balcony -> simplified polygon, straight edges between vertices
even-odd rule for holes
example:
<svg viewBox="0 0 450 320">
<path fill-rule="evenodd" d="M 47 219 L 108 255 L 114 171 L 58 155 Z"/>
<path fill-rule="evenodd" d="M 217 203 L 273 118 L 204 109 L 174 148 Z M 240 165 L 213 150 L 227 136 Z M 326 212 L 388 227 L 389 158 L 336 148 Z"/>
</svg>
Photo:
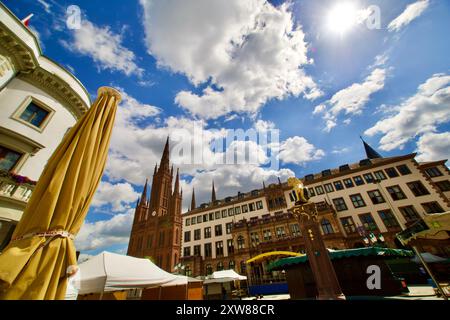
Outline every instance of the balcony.
<svg viewBox="0 0 450 320">
<path fill-rule="evenodd" d="M 36 182 L 29 179 L 29 178 L 18 175 L 4 170 L 0 170 L 0 198 L 3 198 L 3 200 L 15 202 L 21 204 L 25 207 L 26 203 L 28 202 L 35 187 Z"/>
</svg>

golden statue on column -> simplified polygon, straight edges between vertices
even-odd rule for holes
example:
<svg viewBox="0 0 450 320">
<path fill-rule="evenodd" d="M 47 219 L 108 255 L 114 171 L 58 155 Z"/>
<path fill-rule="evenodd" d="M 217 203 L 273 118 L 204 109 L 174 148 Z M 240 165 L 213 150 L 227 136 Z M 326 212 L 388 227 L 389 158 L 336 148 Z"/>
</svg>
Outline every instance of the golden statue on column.
<svg viewBox="0 0 450 320">
<path fill-rule="evenodd" d="M 322 300 L 330 300 L 345 299 L 341 289 L 327 249 L 323 240 L 318 223 L 318 211 L 314 202 L 309 201 L 308 189 L 303 184 L 301 180 L 294 177 L 288 178 L 288 184 L 292 189 L 290 196 L 291 200 L 295 202 L 295 206 L 291 210 L 299 222 L 301 231 L 305 240 L 305 248 L 309 263 L 316 283 L 318 294 L 317 299 Z"/>
</svg>

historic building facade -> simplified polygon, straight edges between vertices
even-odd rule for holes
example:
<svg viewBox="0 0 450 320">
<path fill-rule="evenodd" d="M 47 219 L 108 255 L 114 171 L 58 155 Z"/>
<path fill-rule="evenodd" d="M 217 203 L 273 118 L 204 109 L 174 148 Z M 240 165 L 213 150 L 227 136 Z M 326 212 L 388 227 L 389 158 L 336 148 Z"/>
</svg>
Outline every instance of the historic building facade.
<svg viewBox="0 0 450 320">
<path fill-rule="evenodd" d="M 182 192 L 180 189 L 179 172 L 177 171 L 173 191 L 172 189 L 174 173 L 169 161 L 169 137 L 165 145 L 159 168 L 155 166 L 151 188 L 150 197 L 148 199 L 147 181 L 141 197 L 137 204 L 135 212 L 127 254 L 131 256 L 140 257 L 149 257 L 160 267 L 169 272 L 173 272 L 180 258 L 181 248 L 182 216 L 181 218 Z"/>
<path fill-rule="evenodd" d="M 43 55 L 37 38 L 4 4 L 0 3 L 0 190 L 0 251 L 8 243 L 16 224 L 19 220 L 46 163 L 66 133 L 88 109 L 91 103 L 89 93 L 74 75 L 49 58 Z"/>
<path fill-rule="evenodd" d="M 328 248 L 337 249 L 361 247 L 377 243 L 393 247 L 400 246 L 394 235 L 401 230 L 400 225 L 407 226 L 421 218 L 426 213 L 431 214 L 450 210 L 450 172 L 445 164 L 446 160 L 423 163 L 419 163 L 414 159 L 416 154 L 384 158 L 364 142 L 366 158 L 354 164 L 344 164 L 338 168 L 325 170 L 317 174 L 306 175 L 302 180 L 310 192 L 311 199 L 317 205 L 321 230 Z M 241 273 L 253 277 L 264 274 L 264 263 L 252 266 L 252 274 L 248 274 L 247 260 L 265 252 L 282 250 L 300 252 L 304 251 L 304 242 L 297 222 L 289 211 L 294 204 L 289 197 L 290 187 L 280 181 L 266 187 L 217 200 L 213 186 L 211 201 L 196 208 L 194 192 L 191 202 L 191 209 L 183 215 L 182 262 L 186 274 L 196 276 L 209 274 L 217 270 L 232 268 Z M 421 250 L 435 253 L 450 257 L 450 245 L 442 243 L 436 246 L 423 245 Z"/>
</svg>

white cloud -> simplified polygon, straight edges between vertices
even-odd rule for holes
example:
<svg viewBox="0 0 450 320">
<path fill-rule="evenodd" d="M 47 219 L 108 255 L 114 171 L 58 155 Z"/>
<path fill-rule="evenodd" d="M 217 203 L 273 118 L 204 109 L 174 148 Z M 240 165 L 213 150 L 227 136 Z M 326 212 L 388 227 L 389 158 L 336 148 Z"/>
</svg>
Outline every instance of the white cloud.
<svg viewBox="0 0 450 320">
<path fill-rule="evenodd" d="M 282 99 L 289 95 L 298 96 L 302 94 L 308 99 L 315 99 L 322 94 L 314 82 L 300 67 L 313 62 L 307 58 L 307 47 L 302 29 L 294 25 L 292 15 L 286 4 L 276 8 L 264 0 L 250 0 L 246 1 L 234 0 L 178 0 L 156 1 L 140 0 L 144 10 L 144 24 L 149 52 L 156 57 L 159 65 L 186 75 L 194 85 L 208 84 L 200 95 L 189 91 L 180 91 L 174 101 L 194 115 L 207 119 L 220 117 L 232 112 L 254 114 L 270 99 Z"/>
<path fill-rule="evenodd" d="M 122 72 L 128 76 L 133 74 L 139 76 L 143 75 L 144 70 L 136 65 L 136 57 L 134 53 L 122 45 L 122 35 L 112 32 L 108 26 L 103 27 L 95 25 L 87 19 L 82 19 L 80 28 L 73 30 L 73 41 L 62 40 L 61 43 L 66 49 L 91 57 L 97 65 L 100 70 L 109 70 Z"/>
<path fill-rule="evenodd" d="M 192 193 L 191 192 L 193 186 L 195 188 L 196 202 L 198 206 L 202 203 L 211 201 L 211 188 L 212 180 L 214 180 L 217 197 L 220 199 L 232 195 L 237 195 L 238 191 L 245 192 L 249 192 L 250 190 L 262 188 L 263 181 L 267 182 L 276 182 L 278 177 L 283 181 L 286 181 L 288 177 L 295 176 L 294 172 L 289 169 L 273 170 L 262 168 L 256 165 L 227 165 L 219 167 L 215 170 L 198 172 L 193 178 L 191 182 L 182 181 L 183 190 L 187 190 L 186 195 L 185 204 L 190 203 Z M 184 210 L 187 210 L 187 205 L 185 205 Z"/>
<path fill-rule="evenodd" d="M 43 0 L 37 0 L 37 2 L 41 4 L 46 12 L 49 13 L 51 13 L 51 9 L 50 11 L 51 6 L 50 4 Z"/>
<path fill-rule="evenodd" d="M 328 132 L 337 125 L 337 116 L 342 113 L 346 115 L 357 115 L 361 114 L 363 109 L 370 99 L 371 95 L 383 89 L 386 77 L 386 70 L 378 68 L 371 72 L 362 83 L 355 83 L 348 87 L 339 91 L 333 95 L 331 99 L 322 104 L 317 106 L 313 112 L 313 114 L 318 114 L 323 113 L 323 119 L 326 120 L 326 126 L 324 130 Z M 327 104 L 328 110 L 326 107 Z"/>
<path fill-rule="evenodd" d="M 412 21 L 418 17 L 426 10 L 429 5 L 429 0 L 420 0 L 416 2 L 407 6 L 407 8 L 397 17 L 389 23 L 388 28 L 390 32 L 394 31 L 398 31 L 407 25 Z"/>
<path fill-rule="evenodd" d="M 317 148 L 313 145 L 308 142 L 304 137 L 295 136 L 289 138 L 283 142 L 282 142 L 280 146 L 279 159 L 285 163 L 292 163 L 302 165 L 308 162 L 321 159 L 326 153 L 322 150 Z"/>
<path fill-rule="evenodd" d="M 254 124 L 255 129 L 260 132 L 265 132 L 272 129 L 275 129 L 275 125 L 272 121 L 268 121 L 259 119 Z"/>
<path fill-rule="evenodd" d="M 418 139 L 417 144 L 417 148 L 418 156 L 415 158 L 419 161 L 433 161 L 446 159 L 450 159 L 450 132 L 436 133 L 430 133 L 425 134 Z"/>
<path fill-rule="evenodd" d="M 103 220 L 95 222 L 86 222 L 82 227 L 75 240 L 76 249 L 79 251 L 88 251 L 106 247 L 117 244 L 127 244 L 129 239 L 134 213 L 134 209 L 130 209 L 125 213 L 118 214 L 107 220 Z"/>
<path fill-rule="evenodd" d="M 347 147 L 342 147 L 344 148 L 334 148 L 331 153 L 334 154 L 339 154 L 348 153 L 351 149 Z"/>
<path fill-rule="evenodd" d="M 94 207 L 99 207 L 110 204 L 112 212 L 122 212 L 130 207 L 130 204 L 133 205 L 141 194 L 135 192 L 134 188 L 128 183 L 122 183 L 112 184 L 106 181 L 102 181 L 99 186 L 94 197 L 91 205 Z"/>
<path fill-rule="evenodd" d="M 380 140 L 380 150 L 389 151 L 398 148 L 402 149 L 407 142 L 416 137 L 428 133 L 436 132 L 438 125 L 446 123 L 450 121 L 450 76 L 442 74 L 435 74 L 424 83 L 419 86 L 416 94 L 399 105 L 392 108 L 394 112 L 378 122 L 372 127 L 365 131 L 365 134 L 372 136 L 379 133 L 384 134 Z"/>
</svg>

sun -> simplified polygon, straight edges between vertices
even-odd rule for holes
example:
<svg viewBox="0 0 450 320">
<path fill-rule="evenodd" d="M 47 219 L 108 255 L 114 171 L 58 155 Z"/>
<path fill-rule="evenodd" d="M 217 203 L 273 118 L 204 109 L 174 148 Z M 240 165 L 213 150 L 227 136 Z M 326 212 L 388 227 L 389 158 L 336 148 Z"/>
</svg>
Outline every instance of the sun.
<svg viewBox="0 0 450 320">
<path fill-rule="evenodd" d="M 341 36 L 348 32 L 356 23 L 356 19 L 357 11 L 356 7 L 352 3 L 346 2 L 344 3 L 340 3 L 333 7 L 328 14 L 327 19 L 327 25 L 329 29 L 333 32 L 340 34 Z"/>
</svg>

